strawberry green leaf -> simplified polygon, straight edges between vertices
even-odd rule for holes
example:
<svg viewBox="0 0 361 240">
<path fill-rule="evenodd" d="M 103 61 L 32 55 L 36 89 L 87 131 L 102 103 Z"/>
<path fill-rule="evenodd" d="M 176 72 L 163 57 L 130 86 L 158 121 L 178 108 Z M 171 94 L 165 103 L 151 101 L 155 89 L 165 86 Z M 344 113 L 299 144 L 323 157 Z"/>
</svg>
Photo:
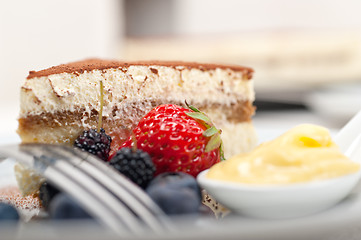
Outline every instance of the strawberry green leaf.
<svg viewBox="0 0 361 240">
<path fill-rule="evenodd" d="M 188 107 L 195 112 L 200 112 L 197 108 L 191 105 L 189 106 Z"/>
<path fill-rule="evenodd" d="M 203 121 L 209 125 L 211 125 L 211 120 L 204 114 L 200 112 L 186 112 L 188 113 L 184 113 L 188 116 L 194 118 L 194 119 Z"/>
<path fill-rule="evenodd" d="M 208 137 L 210 137 L 217 133 L 219 131 L 216 127 L 212 126 L 212 127 L 207 129 L 203 132 L 203 136 Z"/>
<path fill-rule="evenodd" d="M 226 160 L 224 156 L 223 146 L 223 142 L 222 141 L 219 148 L 220 150 L 220 160 L 222 161 Z"/>
<path fill-rule="evenodd" d="M 195 112 L 200 112 L 197 108 L 193 106 L 188 104 L 186 100 L 185 102 L 186 106 L 190 109 Z"/>
<path fill-rule="evenodd" d="M 205 152 L 209 152 L 217 148 L 219 148 L 222 142 L 220 135 L 221 134 L 216 134 L 214 135 L 213 135 L 207 144 L 205 150 Z"/>
</svg>

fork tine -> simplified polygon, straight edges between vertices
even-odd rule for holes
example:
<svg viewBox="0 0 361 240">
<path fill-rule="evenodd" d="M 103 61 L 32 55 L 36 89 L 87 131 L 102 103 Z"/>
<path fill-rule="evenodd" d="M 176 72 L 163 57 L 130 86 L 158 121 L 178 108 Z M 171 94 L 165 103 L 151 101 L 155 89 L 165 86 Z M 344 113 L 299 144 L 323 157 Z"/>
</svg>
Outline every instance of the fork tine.
<svg viewBox="0 0 361 240">
<path fill-rule="evenodd" d="M 134 198 L 134 191 L 130 194 L 128 188 L 133 189 L 137 189 L 128 180 L 118 174 L 114 174 L 113 170 L 105 164 L 95 158 L 67 147 L 42 144 L 23 144 L 21 145 L 0 147 L 0 154 L 14 158 L 27 165 L 34 168 L 62 189 L 72 195 L 78 200 L 93 214 L 109 227 L 118 233 L 124 233 L 124 229 L 120 226 L 119 222 L 121 222 L 133 233 L 137 234 L 142 232 L 142 225 L 138 219 L 132 214 L 136 213 L 147 225 L 151 229 L 156 232 L 163 231 L 162 226 L 168 226 L 163 219 L 159 219 L 152 215 L 154 212 L 144 211 L 143 201 L 139 202 L 139 198 Z M 145 200 L 147 203 L 146 207 L 153 206 L 151 201 Z M 45 157 L 44 151 L 52 157 Z M 162 212 L 155 210 L 155 213 L 161 215 Z M 143 200 L 143 196 L 135 194 Z M 117 179 L 116 185 L 112 180 Z M 95 171 L 100 168 L 102 171 Z M 118 182 L 123 184 L 118 186 Z M 130 200 L 134 203 L 129 204 Z M 100 192 L 102 197 L 98 196 Z M 103 177 L 108 175 L 109 178 Z M 146 195 L 140 190 L 138 191 Z"/>
<path fill-rule="evenodd" d="M 68 172 L 69 168 L 62 166 L 56 166 L 48 165 L 50 161 L 54 161 L 45 157 L 41 157 L 37 158 L 35 164 L 40 165 L 39 162 L 42 162 L 46 168 L 44 172 L 44 176 L 51 182 L 56 185 L 61 189 L 68 193 L 82 204 L 82 206 L 99 219 L 104 224 L 114 230 L 115 232 L 120 233 L 127 231 L 124 227 L 125 226 L 133 228 L 136 224 L 136 222 L 133 226 L 134 221 L 133 221 L 128 217 L 132 214 L 127 213 L 128 209 L 123 209 L 124 216 L 127 216 L 121 219 L 110 209 L 104 201 L 104 199 L 99 198 L 85 186 L 79 182 L 77 178 L 72 178 L 67 174 L 77 174 L 79 173 L 75 170 Z M 132 232 L 136 232 L 136 229 L 131 229 Z M 87 181 L 90 179 L 82 178 Z"/>
<path fill-rule="evenodd" d="M 151 200 L 147 194 L 136 185 L 120 174 L 114 169 L 90 154 L 77 149 L 64 146 L 49 147 L 47 150 L 59 154 L 68 161 L 75 165 L 81 166 L 81 169 L 94 178 L 106 188 L 107 188 L 123 202 L 154 231 L 158 232 L 163 231 L 168 228 L 171 229 L 170 223 L 165 220 L 165 215 L 155 203 Z"/>
<path fill-rule="evenodd" d="M 58 159 L 63 159 L 67 164 L 71 164 L 102 185 L 102 188 L 94 192 L 99 194 L 105 188 L 114 195 L 112 197 L 118 197 L 118 202 L 108 203 L 113 205 L 113 212 L 119 212 L 119 217 L 124 218 L 126 214 L 118 211 L 119 207 L 119 201 L 124 204 L 152 230 L 155 232 L 159 232 L 164 231 L 164 221 L 162 222 L 141 203 L 128 191 L 114 182 L 109 176 L 119 176 L 120 174 L 104 163 L 91 155 L 87 153 L 83 154 L 73 155 L 77 152 L 83 153 L 83 152 L 73 148 L 59 145 L 42 145 L 43 151 L 45 151 L 51 155 L 57 155 Z M 122 183 L 128 183 L 133 190 L 138 187 L 124 177 L 122 177 Z M 97 163 L 97 167 L 90 164 L 90 162 Z M 143 191 L 139 191 L 144 194 L 143 198 L 148 197 Z M 99 170 L 102 168 L 106 170 L 101 171 Z M 137 224 L 132 223 L 132 226 Z M 94 186 L 92 182 L 91 186 Z"/>
<path fill-rule="evenodd" d="M 110 192 L 97 182 L 90 176 L 81 171 L 81 168 L 74 166 L 65 160 L 57 158 L 54 166 L 57 170 L 62 171 L 64 175 L 67 175 L 67 177 L 84 189 L 95 198 L 102 204 L 103 204 L 103 208 L 107 208 L 112 215 L 114 215 L 114 220 L 116 220 L 119 228 L 119 223 L 123 223 L 125 225 L 133 231 L 138 231 L 141 226 L 136 218 L 132 212 L 125 206 Z M 51 164 L 52 161 L 54 161 L 52 157 L 48 157 L 44 155 L 38 158 L 41 162 L 45 161 Z M 98 205 L 93 205 L 92 208 L 94 208 L 94 206 L 98 207 Z"/>
<path fill-rule="evenodd" d="M 160 209 L 158 205 L 153 202 L 147 194 L 136 185 L 121 174 L 119 174 L 116 170 L 105 165 L 95 157 L 85 152 L 75 148 L 69 148 L 64 146 L 61 146 L 66 152 L 67 150 L 70 154 L 74 154 L 79 157 L 85 160 L 111 178 L 115 181 L 121 186 L 127 189 L 130 193 L 147 207 L 149 211 L 156 215 L 163 216 L 164 212 Z M 118 185 L 119 189 L 122 189 L 119 187 Z"/>
<path fill-rule="evenodd" d="M 68 174 L 58 167 L 59 161 L 42 156 L 38 156 L 40 152 L 38 148 L 34 148 L 39 152 L 35 153 L 29 151 L 30 147 L 20 149 L 23 145 L 14 145 L 10 146 L 1 147 L 0 151 L 3 155 L 8 156 L 34 169 L 60 188 L 71 195 L 77 200 L 92 214 L 97 217 L 104 224 L 119 234 L 128 230 L 123 227 L 128 225 L 119 225 L 119 221 L 123 221 L 122 219 L 118 219 L 110 209 L 109 210 L 101 199 L 96 197 L 94 193 L 90 192 L 85 188 L 75 179 L 71 178 Z M 128 219 L 124 220 L 128 222 Z"/>
</svg>

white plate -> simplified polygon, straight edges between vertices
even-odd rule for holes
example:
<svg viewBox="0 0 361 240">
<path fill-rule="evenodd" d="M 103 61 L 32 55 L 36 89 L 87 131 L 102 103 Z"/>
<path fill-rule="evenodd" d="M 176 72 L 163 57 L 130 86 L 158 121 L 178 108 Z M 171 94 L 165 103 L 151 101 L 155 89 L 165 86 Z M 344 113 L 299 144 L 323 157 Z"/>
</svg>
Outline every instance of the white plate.
<svg viewBox="0 0 361 240">
<path fill-rule="evenodd" d="M 284 220 L 265 220 L 247 217 L 239 215 L 230 215 L 224 219 L 215 221 L 207 218 L 201 218 L 196 221 L 192 218 L 183 218 L 175 219 L 180 230 L 173 233 L 162 234 L 155 236 L 151 234 L 147 236 L 132 237 L 133 240 L 142 239 L 253 239 L 313 239 L 358 239 L 361 235 L 361 186 L 357 186 L 350 195 L 336 206 L 319 213 L 310 216 Z M 2 228 L 0 223 L 1 238 L 7 239 L 14 231 L 18 231 L 17 236 L 18 239 L 47 239 L 51 237 L 54 239 L 101 239 L 119 239 L 108 231 L 100 227 L 87 222 L 77 221 L 75 222 L 70 221 L 63 223 L 58 223 L 34 222 L 30 224 L 25 224 L 18 228 Z M 0 180 L 12 175 L 12 162 L 8 161 L 0 164 Z M 268 140 L 273 138 L 284 132 L 282 129 L 274 129 L 258 133 L 261 140 Z"/>
</svg>

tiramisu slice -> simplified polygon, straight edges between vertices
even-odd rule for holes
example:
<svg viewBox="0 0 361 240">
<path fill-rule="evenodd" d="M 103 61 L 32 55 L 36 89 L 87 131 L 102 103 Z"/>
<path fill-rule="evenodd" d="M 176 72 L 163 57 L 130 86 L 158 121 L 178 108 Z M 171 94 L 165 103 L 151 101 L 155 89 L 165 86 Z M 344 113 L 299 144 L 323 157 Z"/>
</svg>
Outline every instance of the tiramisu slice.
<svg viewBox="0 0 361 240">
<path fill-rule="evenodd" d="M 103 85 L 103 98 L 102 116 L 103 128 L 113 139 L 114 149 L 126 139 L 130 131 L 146 113 L 156 106 L 162 104 L 170 103 L 184 106 L 185 100 L 209 115 L 217 127 L 222 129 L 222 137 L 226 156 L 250 150 L 256 143 L 256 138 L 251 119 L 254 112 L 253 102 L 254 96 L 252 77 L 253 70 L 245 67 L 235 66 L 181 62 L 151 61 L 127 62 L 91 59 L 57 66 L 39 71 L 31 71 L 21 89 L 21 107 L 18 132 L 23 142 L 58 143 L 72 144 L 82 131 L 86 129 L 97 128 L 100 105 L 100 81 Z"/>
</svg>

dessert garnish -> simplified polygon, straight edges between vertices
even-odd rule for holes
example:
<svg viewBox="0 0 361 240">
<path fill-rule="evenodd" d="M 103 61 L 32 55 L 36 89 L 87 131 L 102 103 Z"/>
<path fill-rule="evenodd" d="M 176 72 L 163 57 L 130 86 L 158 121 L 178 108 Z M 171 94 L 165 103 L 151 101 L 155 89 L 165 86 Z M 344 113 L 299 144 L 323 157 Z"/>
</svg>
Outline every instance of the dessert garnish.
<svg viewBox="0 0 361 240">
<path fill-rule="evenodd" d="M 39 189 L 39 193 L 38 196 L 42 207 L 46 210 L 50 209 L 49 208 L 50 203 L 57 194 L 60 193 L 59 189 L 58 189 L 54 186 L 46 181 L 44 182 L 43 182 Z"/>
<path fill-rule="evenodd" d="M 76 147 L 84 151 L 86 151 L 96 156 L 105 161 L 107 161 L 109 157 L 110 147 L 111 142 L 112 140 L 110 136 L 106 134 L 104 129 L 102 127 L 98 133 L 95 129 L 86 130 L 75 140 L 74 145 Z"/>
<path fill-rule="evenodd" d="M 109 164 L 121 173 L 127 177 L 142 188 L 144 189 L 153 178 L 156 169 L 149 154 L 139 149 L 133 149 L 125 147 L 118 150 L 114 156 L 110 159 Z"/>
<path fill-rule="evenodd" d="M 7 203 L 0 202 L 0 222 L 3 221 L 18 221 L 20 217 L 18 212 L 16 208 L 12 205 Z"/>
<path fill-rule="evenodd" d="M 223 147 L 223 143 L 221 137 L 222 130 L 216 128 L 209 117 L 204 113 L 200 111 L 195 107 L 191 105 L 189 105 L 186 100 L 185 102 L 188 108 L 192 110 L 194 112 L 187 112 L 186 115 L 195 119 L 205 126 L 206 126 L 207 129 L 201 134 L 206 137 L 210 137 L 210 138 L 205 150 L 207 152 L 211 151 L 214 149 L 219 148 L 220 154 L 220 158 L 221 160 L 225 160 L 224 156 Z"/>
<path fill-rule="evenodd" d="M 200 188 L 195 178 L 188 174 L 181 172 L 166 172 L 168 173 L 163 173 L 154 178 L 146 189 L 146 191 L 151 198 L 156 202 L 165 213 L 169 215 L 188 214 L 198 214 L 200 209 L 202 197 Z"/>
<path fill-rule="evenodd" d="M 100 106 L 98 122 L 98 129 L 96 130 L 92 129 L 83 131 L 83 133 L 74 141 L 74 146 L 81 149 L 81 150 L 86 151 L 96 156 L 105 161 L 107 161 L 109 157 L 110 148 L 112 140 L 110 136 L 106 134 L 104 129 L 102 127 L 102 116 L 104 101 L 104 96 L 103 83 L 104 82 L 100 81 Z"/>
<path fill-rule="evenodd" d="M 52 219 L 92 219 L 92 216 L 74 199 L 68 195 L 64 193 L 58 193 L 50 203 L 49 210 L 49 217 Z"/>
<path fill-rule="evenodd" d="M 133 130 L 137 144 L 137 148 L 149 153 L 156 167 L 156 171 L 155 175 L 165 172 L 184 172 L 194 176 L 223 159 L 222 142 L 220 136 L 221 131 L 216 129 L 208 117 L 203 113 L 193 107 L 185 108 L 172 104 L 164 104 L 153 109 L 144 116 Z M 130 147 L 134 144 L 131 136 L 121 147 Z"/>
</svg>

